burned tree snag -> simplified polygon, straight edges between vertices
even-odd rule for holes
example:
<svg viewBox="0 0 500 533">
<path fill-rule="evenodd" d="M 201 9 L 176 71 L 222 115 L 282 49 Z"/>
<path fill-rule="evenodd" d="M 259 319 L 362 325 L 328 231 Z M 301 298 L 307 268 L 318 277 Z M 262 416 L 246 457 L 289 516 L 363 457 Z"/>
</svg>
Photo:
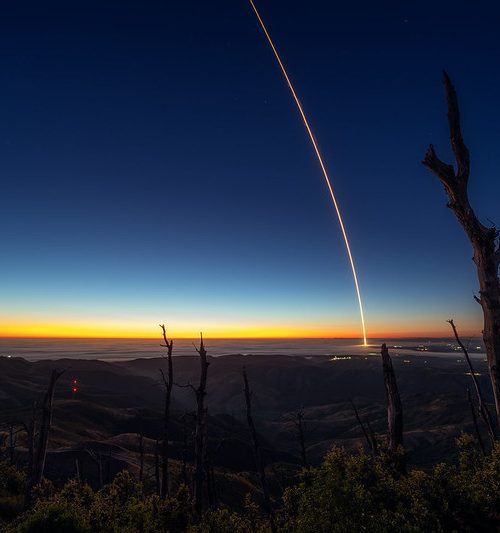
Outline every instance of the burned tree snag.
<svg viewBox="0 0 500 533">
<path fill-rule="evenodd" d="M 200 357 L 200 379 L 199 386 L 195 390 L 197 406 L 195 437 L 195 481 L 194 488 L 195 510 L 200 517 L 203 510 L 203 491 L 204 475 L 206 439 L 207 437 L 205 426 L 207 422 L 207 411 L 204 404 L 206 393 L 207 374 L 209 363 L 207 359 L 207 352 L 204 346 L 202 333 L 200 336 L 200 348 L 195 348 Z"/>
<path fill-rule="evenodd" d="M 370 427 L 366 428 L 363 422 L 360 417 L 356 406 L 352 400 L 350 402 L 353 408 L 354 413 L 357 421 L 362 431 L 369 449 L 373 456 L 377 455 L 377 444 L 373 432 Z"/>
<path fill-rule="evenodd" d="M 9 463 L 14 466 L 15 455 L 15 451 L 17 440 L 15 429 L 15 425 L 11 422 L 9 425 L 9 442 L 8 446 L 9 454 Z"/>
<path fill-rule="evenodd" d="M 479 382 L 476 376 L 468 351 L 462 342 L 458 334 L 454 321 L 451 319 L 447 321 L 451 326 L 456 340 L 464 354 L 475 389 L 478 403 L 478 411 L 486 426 L 491 443 L 493 447 L 496 439 L 491 416 L 483 397 Z"/>
<path fill-rule="evenodd" d="M 53 370 L 51 376 L 48 388 L 42 406 L 42 418 L 40 426 L 39 436 L 37 449 L 35 455 L 35 484 L 39 483 L 43 475 L 48 444 L 49 434 L 52 422 L 53 400 L 55 387 L 56 383 L 65 371 Z"/>
<path fill-rule="evenodd" d="M 472 400 L 471 393 L 470 395 L 470 390 L 467 386 L 467 399 L 470 406 L 473 423 L 476 434 L 477 435 L 478 443 L 482 452 L 482 454 L 486 456 L 486 452 L 482 437 L 480 431 L 477 419 L 476 413 L 476 409 Z"/>
<path fill-rule="evenodd" d="M 246 410 L 246 417 L 250 432 L 253 445 L 255 461 L 258 472 L 264 499 L 265 511 L 268 516 L 272 533 L 276 533 L 277 529 L 275 524 L 273 511 L 266 477 L 265 468 L 258 437 L 255 427 L 252 414 L 252 406 L 251 401 L 252 393 L 249 387 L 247 374 L 245 368 L 243 368 L 244 391 Z"/>
<path fill-rule="evenodd" d="M 391 453 L 395 454 L 400 446 L 403 446 L 403 417 L 402 406 L 396 379 L 391 359 L 386 344 L 382 344 L 381 350 L 383 370 L 387 401 L 388 428 L 389 430 L 389 448 Z"/>
<path fill-rule="evenodd" d="M 183 432 L 182 463 L 182 469 L 181 471 L 183 483 L 188 487 L 189 487 L 187 471 L 187 466 L 188 444 L 188 439 L 186 413 L 182 416 L 183 428 Z"/>
<path fill-rule="evenodd" d="M 144 441 L 143 434 L 142 432 L 138 434 L 139 446 L 139 481 L 142 483 L 144 475 Z"/>
<path fill-rule="evenodd" d="M 35 400 L 32 406 L 32 410 L 30 419 L 29 423 L 26 427 L 27 439 L 28 459 L 28 463 L 27 474 L 28 480 L 32 478 L 33 474 L 34 462 L 35 440 L 36 424 L 36 416 L 37 404 Z"/>
<path fill-rule="evenodd" d="M 110 484 L 112 477 L 112 445 L 109 445 L 108 450 L 106 465 L 106 484 Z"/>
<path fill-rule="evenodd" d="M 155 482 L 155 491 L 157 496 L 160 496 L 160 475 L 159 454 L 159 444 L 158 439 L 156 439 L 155 446 L 154 464 Z"/>
<path fill-rule="evenodd" d="M 307 459 L 307 456 L 305 442 L 304 414 L 301 410 L 300 410 L 295 414 L 294 421 L 297 431 L 297 436 L 299 443 L 301 455 L 302 466 L 305 468 L 309 467 Z"/>
<path fill-rule="evenodd" d="M 53 397 L 56 383 L 64 371 L 53 370 L 52 372 L 47 390 L 45 394 L 42 406 L 42 417 L 39 430 L 38 441 L 34 454 L 32 474 L 27 484 L 27 495 L 26 502 L 28 505 L 31 501 L 31 493 L 33 488 L 41 482 L 44 472 L 47 449 L 52 420 Z"/>
<path fill-rule="evenodd" d="M 373 455 L 378 455 L 378 444 L 376 435 L 369 421 L 367 421 L 367 425 L 368 431 L 369 436 L 372 447 Z"/>
<path fill-rule="evenodd" d="M 161 374 L 165 389 L 164 410 L 162 449 L 161 472 L 161 488 L 160 495 L 163 500 L 169 495 L 168 454 L 168 448 L 169 428 L 170 414 L 171 398 L 173 383 L 173 363 L 172 359 L 173 345 L 173 340 L 168 340 L 166 329 L 164 325 L 160 325 L 162 332 L 163 339 L 165 343 L 163 346 L 167 348 L 167 353 L 166 357 L 167 361 L 167 375 L 160 369 Z"/>
<path fill-rule="evenodd" d="M 86 451 L 91 460 L 93 461 L 96 466 L 97 474 L 97 485 L 100 490 L 104 486 L 102 466 L 102 458 L 100 453 L 93 450 L 87 447 Z"/>
<path fill-rule="evenodd" d="M 482 307 L 484 321 L 483 338 L 485 344 L 490 375 L 494 394 L 497 417 L 500 424 L 500 282 L 498 274 L 500 263 L 500 245 L 497 241 L 499 231 L 494 227 L 486 227 L 478 219 L 469 201 L 467 189 L 470 171 L 470 160 L 469 151 L 464 142 L 462 136 L 457 95 L 448 75 L 444 71 L 443 80 L 447 103 L 451 146 L 455 156 L 456 168 L 441 161 L 436 154 L 434 147 L 430 145 L 422 163 L 434 173 L 443 184 L 448 197 L 448 207 L 452 209 L 470 241 L 474 252 L 473 260 L 476 266 L 479 283 L 479 297 L 474 297 Z"/>
<path fill-rule="evenodd" d="M 207 411 L 205 408 L 205 414 L 204 435 L 204 444 L 205 442 L 204 451 L 203 462 L 205 474 L 206 486 L 206 490 L 208 502 L 208 506 L 211 508 L 215 506 L 215 494 L 213 488 L 214 484 L 213 484 L 211 463 L 209 455 L 208 444 L 208 436 L 207 415 Z"/>
<path fill-rule="evenodd" d="M 80 470 L 80 466 L 78 458 L 75 458 L 75 479 L 78 484 L 82 483 L 81 482 Z"/>
</svg>

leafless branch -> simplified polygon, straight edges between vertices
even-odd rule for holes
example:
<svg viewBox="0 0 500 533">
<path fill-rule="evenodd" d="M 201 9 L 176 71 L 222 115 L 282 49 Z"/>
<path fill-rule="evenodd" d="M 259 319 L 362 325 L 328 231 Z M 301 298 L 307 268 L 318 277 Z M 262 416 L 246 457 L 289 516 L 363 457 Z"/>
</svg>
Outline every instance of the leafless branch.
<svg viewBox="0 0 500 533">
<path fill-rule="evenodd" d="M 453 331 L 456 340 L 464 355 L 469 368 L 469 372 L 473 381 L 478 402 L 478 410 L 486 426 L 492 445 L 494 444 L 496 438 L 494 432 L 492 419 L 486 404 L 485 404 L 479 382 L 476 375 L 467 349 L 459 337 L 458 332 L 453 320 L 451 319 L 447 321 L 450 325 Z"/>
<path fill-rule="evenodd" d="M 485 447 L 483 441 L 479 428 L 476 413 L 476 409 L 472 400 L 469 387 L 467 387 L 467 399 L 470 406 L 472 419 L 473 419 L 473 423 L 477 437 L 479 445 L 483 455 L 486 455 Z"/>
<path fill-rule="evenodd" d="M 164 370 L 160 368 L 159 371 L 161 375 L 163 383 L 166 389 L 168 387 L 168 383 L 164 373 L 163 371 Z"/>
<path fill-rule="evenodd" d="M 456 176 L 458 180 L 463 181 L 466 187 L 470 170 L 470 158 L 469 151 L 463 140 L 460 122 L 460 116 L 457 95 L 454 87 L 446 71 L 443 69 L 443 80 L 447 102 L 448 110 L 448 121 L 449 125 L 451 146 L 454 153 L 457 164 L 457 171 Z"/>
<path fill-rule="evenodd" d="M 352 400 L 350 400 L 351 405 L 353 409 L 356 419 L 358 423 L 361 428 L 369 449 L 373 455 L 376 455 L 377 449 L 369 433 L 366 429 L 365 426 L 360 417 L 356 406 Z"/>
<path fill-rule="evenodd" d="M 436 176 L 440 178 L 447 188 L 453 187 L 455 180 L 455 176 L 454 169 L 452 165 L 447 164 L 440 160 L 436 153 L 433 145 L 431 144 L 428 149 L 426 153 L 422 162 L 425 166 L 429 168 Z"/>
<path fill-rule="evenodd" d="M 165 325 L 161 324 L 158 326 L 161 328 L 162 332 L 162 334 L 165 344 L 160 345 L 167 348 L 171 351 L 173 347 L 173 340 L 168 341 L 167 333 Z"/>
<path fill-rule="evenodd" d="M 272 533 L 276 533 L 277 529 L 274 519 L 274 513 L 272 508 L 265 470 L 265 468 L 258 436 L 253 419 L 252 411 L 251 394 L 246 369 L 244 366 L 242 370 L 244 386 L 244 393 L 246 409 L 246 416 L 253 444 L 255 460 L 259 475 L 264 498 L 265 511 L 268 516 Z"/>
<path fill-rule="evenodd" d="M 192 391 L 196 393 L 196 388 L 189 382 L 185 384 L 181 384 L 174 382 L 174 384 L 176 387 L 183 388 L 190 388 Z"/>
<path fill-rule="evenodd" d="M 468 237 L 474 251 L 474 257 L 479 283 L 479 297 L 474 297 L 482 308 L 484 320 L 483 336 L 488 362 L 489 371 L 494 395 L 497 418 L 500 424 L 500 281 L 498 274 L 500 263 L 500 244 L 496 242 L 498 237 L 498 232 L 495 227 L 486 227 L 478 219 L 470 203 L 467 188 L 470 171 L 470 156 L 469 151 L 463 140 L 460 122 L 460 115 L 456 91 L 447 73 L 443 71 L 443 81 L 447 104 L 450 141 L 456 164 L 456 173 L 453 167 L 443 162 L 438 158 L 431 144 L 422 162 L 440 179 L 444 186 L 448 197 L 448 205 L 453 211 Z"/>
<path fill-rule="evenodd" d="M 387 400 L 387 411 L 389 435 L 389 446 L 392 454 L 396 454 L 399 448 L 403 446 L 403 413 L 401 401 L 396 378 L 393 367 L 391 358 L 387 349 L 386 344 L 382 344 L 381 350 L 384 380 Z M 404 465 L 397 465 L 404 469 Z"/>
<path fill-rule="evenodd" d="M 197 515 L 201 516 L 203 509 L 203 498 L 204 468 L 206 461 L 207 435 L 207 410 L 204 403 L 206 392 L 207 378 L 209 363 L 207 359 L 207 351 L 204 346 L 202 333 L 200 333 L 200 348 L 195 348 L 200 357 L 200 380 L 199 385 L 195 392 L 197 407 L 195 437 L 195 482 L 194 486 L 195 508 Z"/>
<path fill-rule="evenodd" d="M 160 371 L 165 388 L 164 411 L 162 448 L 161 479 L 161 486 L 160 495 L 163 500 L 169 495 L 168 449 L 169 431 L 170 413 L 171 397 L 173 385 L 173 340 L 168 339 L 166 328 L 164 324 L 160 324 L 163 339 L 165 344 L 163 346 L 167 348 L 166 358 L 167 360 L 167 377 L 161 368 Z"/>
</svg>

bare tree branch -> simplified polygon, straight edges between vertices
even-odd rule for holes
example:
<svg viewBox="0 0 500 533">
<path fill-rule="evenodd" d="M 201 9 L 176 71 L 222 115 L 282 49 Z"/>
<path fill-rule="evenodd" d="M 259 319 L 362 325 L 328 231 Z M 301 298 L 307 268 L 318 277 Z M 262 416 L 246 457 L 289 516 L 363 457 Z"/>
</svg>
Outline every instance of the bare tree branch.
<svg viewBox="0 0 500 533">
<path fill-rule="evenodd" d="M 389 435 L 389 447 L 392 454 L 396 454 L 399 448 L 403 446 L 403 411 L 399 392 L 391 358 L 388 350 L 386 344 L 382 344 L 381 350 L 383 370 L 387 401 L 387 411 Z"/>
<path fill-rule="evenodd" d="M 161 485 L 160 495 L 163 500 L 169 495 L 169 485 L 168 456 L 169 455 L 168 446 L 170 415 L 171 398 L 173 385 L 173 340 L 168 339 L 166 328 L 164 324 L 160 324 L 163 339 L 165 344 L 163 346 L 167 348 L 167 352 L 166 356 L 167 362 L 167 377 L 161 368 L 160 371 L 165 388 L 164 409 L 163 434 L 162 440 Z"/>
<path fill-rule="evenodd" d="M 356 406 L 352 400 L 350 400 L 351 405 L 355 414 L 356 419 L 358 423 L 361 428 L 369 449 L 373 455 L 377 455 L 377 450 L 376 441 L 374 441 L 373 436 L 366 430 L 365 426 L 360 417 Z"/>
<path fill-rule="evenodd" d="M 485 404 L 479 382 L 472 364 L 468 351 L 462 342 L 458 334 L 458 332 L 453 320 L 451 319 L 447 321 L 450 325 L 453 331 L 455 338 L 463 353 L 464 354 L 475 389 L 478 402 L 478 410 L 486 426 L 492 446 L 494 445 L 496 439 L 495 432 L 494 432 L 492 419 L 486 404 Z"/>
<path fill-rule="evenodd" d="M 448 110 L 448 121 L 449 125 L 451 146 L 454 153 L 457 164 L 457 170 L 456 177 L 466 188 L 469 177 L 470 167 L 470 160 L 469 151 L 463 140 L 460 122 L 460 116 L 457 95 L 453 85 L 446 71 L 443 69 L 443 80 L 447 102 Z"/>
<path fill-rule="evenodd" d="M 500 245 L 497 245 L 498 232 L 495 227 L 485 227 L 479 220 L 470 204 L 467 189 L 470 170 L 470 155 L 462 136 L 457 94 L 448 74 L 444 71 L 443 79 L 448 111 L 448 122 L 450 134 L 450 141 L 456 163 L 456 173 L 453 166 L 443 162 L 438 158 L 432 145 L 429 148 L 422 163 L 438 176 L 445 188 L 448 198 L 448 204 L 462 226 L 472 245 L 479 283 L 479 297 L 474 297 L 482 307 L 484 320 L 483 337 L 487 355 L 490 376 L 494 394 L 497 417 L 500 424 L 500 281 L 498 275 L 500 260 Z"/>
<path fill-rule="evenodd" d="M 300 410 L 295 414 L 294 421 L 295 425 L 297 429 L 297 435 L 299 443 L 302 461 L 302 465 L 304 468 L 308 468 L 309 464 L 307 460 L 307 456 L 305 440 L 305 435 L 304 414 L 302 410 Z"/>
<path fill-rule="evenodd" d="M 265 511 L 268 516 L 272 533 L 276 533 L 277 529 L 275 524 L 273 511 L 266 477 L 265 468 L 259 441 L 252 414 L 252 405 L 251 401 L 252 393 L 249 386 L 248 379 L 245 366 L 242 370 L 243 375 L 247 422 L 248 424 L 253 444 L 255 460 L 259 475 L 264 498 Z"/>
<path fill-rule="evenodd" d="M 32 491 L 34 487 L 40 483 L 43 477 L 49 438 L 52 421 L 53 401 L 55 386 L 60 377 L 64 374 L 65 370 L 59 371 L 54 369 L 51 374 L 48 387 L 43 400 L 42 409 L 42 416 L 38 438 L 38 442 L 34 452 L 33 467 L 32 474 L 27 484 L 26 503 L 28 507 L 31 503 Z"/>
<path fill-rule="evenodd" d="M 185 384 L 181 384 L 174 382 L 174 384 L 176 387 L 183 388 L 190 388 L 195 394 L 197 389 L 189 382 Z"/>
<path fill-rule="evenodd" d="M 480 432 L 476 414 L 476 409 L 472 400 L 469 387 L 467 387 L 467 399 L 470 406 L 472 419 L 473 419 L 473 423 L 477 437 L 479 445 L 483 455 L 486 455 L 486 452 L 482 437 Z"/>
<path fill-rule="evenodd" d="M 440 178 L 447 188 L 453 187 L 455 180 L 455 175 L 453 166 L 445 163 L 440 160 L 436 154 L 435 149 L 431 143 L 423 159 L 422 163 L 430 169 L 436 176 Z"/>
<path fill-rule="evenodd" d="M 207 421 L 207 411 L 204 404 L 206 393 L 207 376 L 209 363 L 207 359 L 207 352 L 204 345 L 202 333 L 200 333 L 200 348 L 195 348 L 200 357 L 200 380 L 198 388 L 195 391 L 197 406 L 195 437 L 195 488 L 194 492 L 195 502 L 195 510 L 200 517 L 203 510 L 203 495 L 204 469 L 206 453 L 207 439 L 206 425 Z"/>
</svg>

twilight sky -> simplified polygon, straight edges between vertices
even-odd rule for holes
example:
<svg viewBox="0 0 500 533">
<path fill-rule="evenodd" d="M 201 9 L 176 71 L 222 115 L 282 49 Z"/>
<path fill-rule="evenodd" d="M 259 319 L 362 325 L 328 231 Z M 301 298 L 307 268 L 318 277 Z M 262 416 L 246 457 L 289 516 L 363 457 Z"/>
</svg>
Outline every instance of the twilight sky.
<svg viewBox="0 0 500 533">
<path fill-rule="evenodd" d="M 202 329 L 209 336 L 360 336 L 360 324 L 353 282 L 341 234 L 320 170 L 285 83 L 247 0 L 181 1 L 76 1 L 68 2 L 5 1 L 0 8 L 0 245 L 0 336 L 158 336 L 158 322 L 168 323 L 173 336 L 192 336 Z M 472 154 L 471 198 L 482 220 L 499 223 L 500 55 L 498 2 L 414 1 L 410 2 L 258 0 L 258 6 L 279 49 L 314 128 L 344 216 L 364 298 L 368 335 L 449 335 L 446 319 L 453 317 L 464 334 L 480 334 L 482 313 L 472 297 L 477 285 L 470 246 L 447 204 L 442 186 L 419 162 L 432 141 L 443 159 L 450 159 L 440 70 L 447 67 L 460 95 L 465 140 Z"/>
</svg>

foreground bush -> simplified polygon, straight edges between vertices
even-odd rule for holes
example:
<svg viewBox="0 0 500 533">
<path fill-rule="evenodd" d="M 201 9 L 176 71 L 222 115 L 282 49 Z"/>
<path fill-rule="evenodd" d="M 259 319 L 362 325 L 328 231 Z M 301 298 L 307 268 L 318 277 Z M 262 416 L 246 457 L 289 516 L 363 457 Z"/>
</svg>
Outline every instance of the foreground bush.
<svg viewBox="0 0 500 533">
<path fill-rule="evenodd" d="M 89 485 L 69 481 L 62 490 L 48 497 L 37 496 L 34 506 L 5 530 L 10 533 L 33 533 L 37 532 L 58 533 L 107 533 L 164 532 L 179 533 L 186 531 L 192 520 L 190 496 L 185 487 L 181 487 L 175 497 L 162 501 L 155 495 L 143 495 L 141 486 L 129 472 L 124 471 L 117 475 L 111 483 L 95 493 Z"/>
<path fill-rule="evenodd" d="M 470 437 L 464 436 L 459 441 L 460 457 L 458 465 L 438 464 L 429 472 L 413 469 L 403 474 L 394 469 L 394 462 L 383 456 L 375 458 L 362 453 L 352 456 L 340 448 L 332 449 L 321 466 L 303 471 L 299 483 L 285 490 L 281 505 L 277 505 L 275 520 L 280 531 L 284 533 L 371 532 L 375 533 L 418 532 L 485 532 L 500 531 L 500 443 L 487 458 L 481 454 Z M 129 472 L 122 472 L 116 476 L 113 482 L 98 491 L 94 491 L 87 485 L 70 481 L 58 492 L 49 483 L 38 489 L 34 506 L 5 529 L 11 533 L 49 532 L 54 533 L 110 533 L 161 532 L 180 533 L 185 531 L 193 533 L 266 533 L 270 531 L 269 521 L 249 497 L 242 513 L 224 507 L 210 510 L 198 521 L 193 513 L 189 491 L 182 485 L 175 496 L 162 501 L 155 495 L 143 495 L 141 486 Z M 24 486 L 23 477 L 16 477 L 15 471 L 7 469 L 4 483 L 0 488 L 8 498 L 8 486 L 15 492 Z"/>
<path fill-rule="evenodd" d="M 10 520 L 21 512 L 24 502 L 25 480 L 25 476 L 14 467 L 4 462 L 0 462 L 0 530 L 2 522 Z"/>
<path fill-rule="evenodd" d="M 393 532 L 497 531 L 500 527 L 500 444 L 487 458 L 480 454 L 470 437 L 462 437 L 459 443 L 461 450 L 459 466 L 439 464 L 430 472 L 413 469 L 406 475 L 399 475 L 387 466 L 387 461 L 383 458 L 374 459 L 364 454 L 352 456 L 337 447 L 331 451 L 320 468 L 309 471 L 300 484 L 286 490 L 282 512 L 282 526 L 284 531 L 303 532 L 344 532 L 348 531 Z"/>
</svg>

